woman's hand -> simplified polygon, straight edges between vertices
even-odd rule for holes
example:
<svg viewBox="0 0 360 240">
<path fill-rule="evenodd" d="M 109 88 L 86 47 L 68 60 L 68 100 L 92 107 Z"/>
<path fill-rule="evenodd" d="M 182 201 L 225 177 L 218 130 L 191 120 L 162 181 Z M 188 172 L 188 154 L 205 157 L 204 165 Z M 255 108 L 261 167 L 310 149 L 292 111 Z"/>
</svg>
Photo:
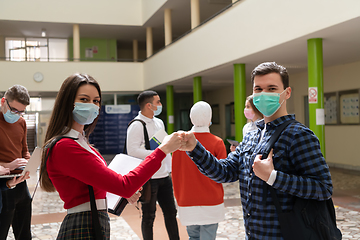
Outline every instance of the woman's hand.
<svg viewBox="0 0 360 240">
<path fill-rule="evenodd" d="M 142 187 L 141 189 L 137 191 L 129 198 L 127 198 L 127 201 L 131 204 L 133 204 L 137 202 L 141 195 L 140 190 L 141 192 Z"/>
<path fill-rule="evenodd" d="M 182 135 L 177 132 L 175 132 L 165 137 L 162 143 L 159 147 L 159 149 L 163 151 L 166 154 L 168 154 L 175 151 L 179 149 L 182 143 Z"/>
<path fill-rule="evenodd" d="M 178 132 L 182 137 L 182 144 L 179 150 L 184 151 L 191 151 L 196 147 L 197 141 L 197 140 L 193 132 L 187 131 L 189 132 Z"/>
</svg>

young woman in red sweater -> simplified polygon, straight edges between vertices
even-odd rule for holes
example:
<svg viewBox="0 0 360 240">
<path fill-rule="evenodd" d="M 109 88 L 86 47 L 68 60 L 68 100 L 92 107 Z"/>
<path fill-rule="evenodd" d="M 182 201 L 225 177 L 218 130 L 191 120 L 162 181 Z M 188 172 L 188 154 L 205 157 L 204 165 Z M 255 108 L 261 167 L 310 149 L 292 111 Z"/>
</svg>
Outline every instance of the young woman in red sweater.
<svg viewBox="0 0 360 240">
<path fill-rule="evenodd" d="M 109 218 L 106 207 L 106 191 L 137 201 L 139 194 L 135 192 L 161 167 L 161 162 L 166 155 L 180 147 L 181 139 L 176 133 L 171 135 L 134 170 L 123 176 L 107 168 L 106 162 L 95 148 L 89 144 L 88 139 L 96 124 L 101 105 L 101 90 L 95 79 L 88 75 L 76 74 L 67 78 L 63 83 L 57 96 L 45 138 L 44 151 L 41 166 L 41 186 L 44 190 L 49 192 L 57 190 L 64 203 L 64 207 L 68 212 L 63 221 L 57 239 L 94 239 L 88 185 L 93 186 L 103 239 L 110 239 L 110 229 Z M 59 136 L 73 137 L 78 139 L 63 138 L 55 144 L 46 162 L 46 146 Z M 46 170 L 42 169 L 46 165 Z"/>
</svg>

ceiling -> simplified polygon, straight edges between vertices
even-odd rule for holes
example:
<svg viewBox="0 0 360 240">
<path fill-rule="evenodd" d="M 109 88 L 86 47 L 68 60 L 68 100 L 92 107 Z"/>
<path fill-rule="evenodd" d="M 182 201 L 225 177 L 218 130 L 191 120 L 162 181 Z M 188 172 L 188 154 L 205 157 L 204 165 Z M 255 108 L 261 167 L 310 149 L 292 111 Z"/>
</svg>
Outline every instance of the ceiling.
<svg viewBox="0 0 360 240">
<path fill-rule="evenodd" d="M 325 67 L 344 64 L 357 61 L 360 61 L 360 18 L 356 18 L 351 20 L 308 35 L 257 53 L 233 61 L 197 74 L 202 76 L 202 84 L 203 90 L 212 90 L 226 86 L 232 86 L 233 82 L 233 63 L 246 63 L 247 80 L 252 69 L 260 63 L 266 61 L 274 61 L 287 67 L 290 75 L 300 71 L 306 71 L 307 67 L 307 39 L 321 37 L 323 40 L 323 63 Z M 146 31 L 146 27 L 153 27 L 153 32 L 154 52 L 160 50 L 164 45 L 164 33 L 163 10 L 168 8 L 172 9 L 172 29 L 173 41 L 190 31 L 190 1 L 178 0 L 168 0 L 157 13 L 152 16 L 143 26 L 125 26 L 80 24 L 80 37 L 93 38 L 116 39 L 121 46 L 125 46 L 132 47 L 131 43 L 133 39 L 138 39 L 139 43 L 139 48 L 145 49 Z M 0 35 L 8 37 L 41 37 L 41 29 L 45 28 L 47 33 L 47 37 L 62 38 L 71 38 L 73 29 L 72 24 L 63 23 L 8 21 L 0 20 Z M 200 10 L 201 22 L 203 22 L 231 4 L 231 0 L 200 0 Z M 173 85 L 176 92 L 192 92 L 193 76 L 189 76 L 170 83 Z M 154 87 L 154 90 L 161 91 L 165 91 L 166 85 Z"/>
</svg>

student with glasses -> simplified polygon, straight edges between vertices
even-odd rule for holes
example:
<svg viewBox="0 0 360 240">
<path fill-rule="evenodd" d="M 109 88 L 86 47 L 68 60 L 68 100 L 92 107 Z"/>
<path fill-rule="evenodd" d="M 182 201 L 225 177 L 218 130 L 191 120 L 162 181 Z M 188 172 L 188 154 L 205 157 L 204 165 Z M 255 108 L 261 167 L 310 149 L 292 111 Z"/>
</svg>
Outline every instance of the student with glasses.
<svg viewBox="0 0 360 240">
<path fill-rule="evenodd" d="M 5 168 L 12 170 L 26 165 L 30 156 L 27 144 L 27 131 L 25 119 L 21 117 L 25 112 L 25 108 L 30 102 L 30 97 L 26 88 L 19 85 L 14 85 L 7 90 L 0 102 L 1 106 L 0 119 L 0 134 L 1 138 L 0 151 L 0 165 Z M 0 216 L 0 240 L 6 240 L 10 226 L 11 224 L 16 239 L 26 240 L 31 238 L 31 233 L 30 229 L 31 223 L 31 197 L 25 180 L 17 185 L 11 184 L 10 189 L 2 192 L 2 203 L 3 207 Z"/>
</svg>

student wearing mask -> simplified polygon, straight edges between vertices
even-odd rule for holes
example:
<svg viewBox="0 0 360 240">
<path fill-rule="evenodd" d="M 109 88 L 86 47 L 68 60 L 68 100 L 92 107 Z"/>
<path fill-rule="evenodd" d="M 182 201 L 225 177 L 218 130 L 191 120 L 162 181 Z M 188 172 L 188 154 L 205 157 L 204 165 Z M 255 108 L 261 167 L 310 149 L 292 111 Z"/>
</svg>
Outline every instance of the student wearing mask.
<svg viewBox="0 0 360 240">
<path fill-rule="evenodd" d="M 262 119 L 263 119 L 263 114 L 254 106 L 253 99 L 253 95 L 249 95 L 251 96 L 248 96 L 245 103 L 244 114 L 248 121 L 249 122 L 245 124 L 243 128 L 243 139 L 247 133 L 251 131 L 257 130 L 256 122 Z M 237 146 L 231 144 L 230 147 L 230 151 L 235 151 L 235 150 Z"/>
<path fill-rule="evenodd" d="M 4 96 L 1 100 L 0 125 L 0 134 L 1 138 L 0 151 L 0 165 L 11 170 L 21 167 L 26 165 L 30 156 L 27 144 L 27 129 L 25 119 L 21 116 L 24 114 L 26 107 L 30 102 L 30 97 L 26 88 L 20 85 L 14 85 L 7 90 Z M 0 216 L 0 240 L 6 240 L 10 226 L 11 224 L 15 238 L 15 239 L 26 240 L 31 239 L 31 233 L 30 229 L 31 225 L 31 198 L 26 181 L 23 181 L 15 186 L 11 184 L 11 189 L 2 192 L 2 203 L 3 207 Z"/>
<path fill-rule="evenodd" d="M 256 108 L 264 115 L 264 119 L 257 123 L 258 129 L 247 134 L 235 152 L 231 152 L 226 159 L 219 160 L 206 150 L 190 131 L 183 134 L 184 140 L 181 150 L 189 151 L 188 155 L 204 174 L 218 182 L 231 182 L 239 180 L 241 199 L 243 210 L 246 239 L 262 239 L 279 240 L 283 239 L 275 207 L 270 193 L 264 194 L 264 184 L 272 186 L 277 194 L 281 207 L 285 212 L 293 209 L 295 197 L 322 201 L 331 198 L 333 188 L 329 169 L 322 154 L 318 138 L 310 129 L 298 122 L 292 122 L 285 128 L 275 144 L 267 159 L 261 160 L 261 155 L 266 147 L 272 135 L 282 123 L 295 118 L 295 116 L 287 113 L 286 104 L 291 95 L 291 89 L 289 85 L 289 78 L 286 68 L 273 62 L 266 62 L 259 65 L 252 71 L 251 78 L 253 86 L 253 101 Z"/>
<path fill-rule="evenodd" d="M 165 225 L 170 240 L 179 240 L 179 235 L 178 226 L 176 218 L 177 211 L 176 208 L 173 193 L 172 181 L 170 176 L 171 168 L 171 156 L 169 153 L 163 161 L 161 168 L 150 178 L 151 192 L 151 200 L 147 203 L 142 203 L 142 218 L 141 227 L 143 238 L 145 240 L 153 240 L 153 224 L 155 219 L 156 205 L 157 201 L 163 212 Z M 140 93 L 137 99 L 140 108 L 140 112 L 134 119 L 139 119 L 146 123 L 146 128 L 148 135 L 150 138 L 161 129 L 166 130 L 162 120 L 156 117 L 162 112 L 162 106 L 159 95 L 154 91 L 145 91 Z M 141 122 L 135 121 L 127 128 L 127 138 L 126 142 L 128 155 L 141 159 L 144 159 L 154 151 L 152 150 L 145 149 L 145 141 L 144 137 L 143 126 Z"/>
<path fill-rule="evenodd" d="M 74 74 L 64 81 L 57 96 L 46 134 L 41 166 L 41 186 L 44 190 L 49 192 L 57 190 L 64 203 L 64 207 L 68 211 L 61 225 L 57 239 L 94 239 L 90 203 L 89 185 L 93 187 L 103 239 L 110 239 L 110 224 L 106 204 L 106 192 L 110 192 L 123 197 L 136 201 L 140 194 L 135 192 L 160 168 L 163 159 L 171 152 L 175 150 L 180 146 L 181 140 L 176 134 L 171 135 L 137 167 L 132 171 L 123 176 L 107 168 L 106 162 L 95 148 L 90 145 L 88 139 L 96 124 L 101 106 L 101 90 L 96 80 L 87 74 Z M 47 147 L 59 136 L 65 136 L 54 145 L 46 162 Z"/>
</svg>

